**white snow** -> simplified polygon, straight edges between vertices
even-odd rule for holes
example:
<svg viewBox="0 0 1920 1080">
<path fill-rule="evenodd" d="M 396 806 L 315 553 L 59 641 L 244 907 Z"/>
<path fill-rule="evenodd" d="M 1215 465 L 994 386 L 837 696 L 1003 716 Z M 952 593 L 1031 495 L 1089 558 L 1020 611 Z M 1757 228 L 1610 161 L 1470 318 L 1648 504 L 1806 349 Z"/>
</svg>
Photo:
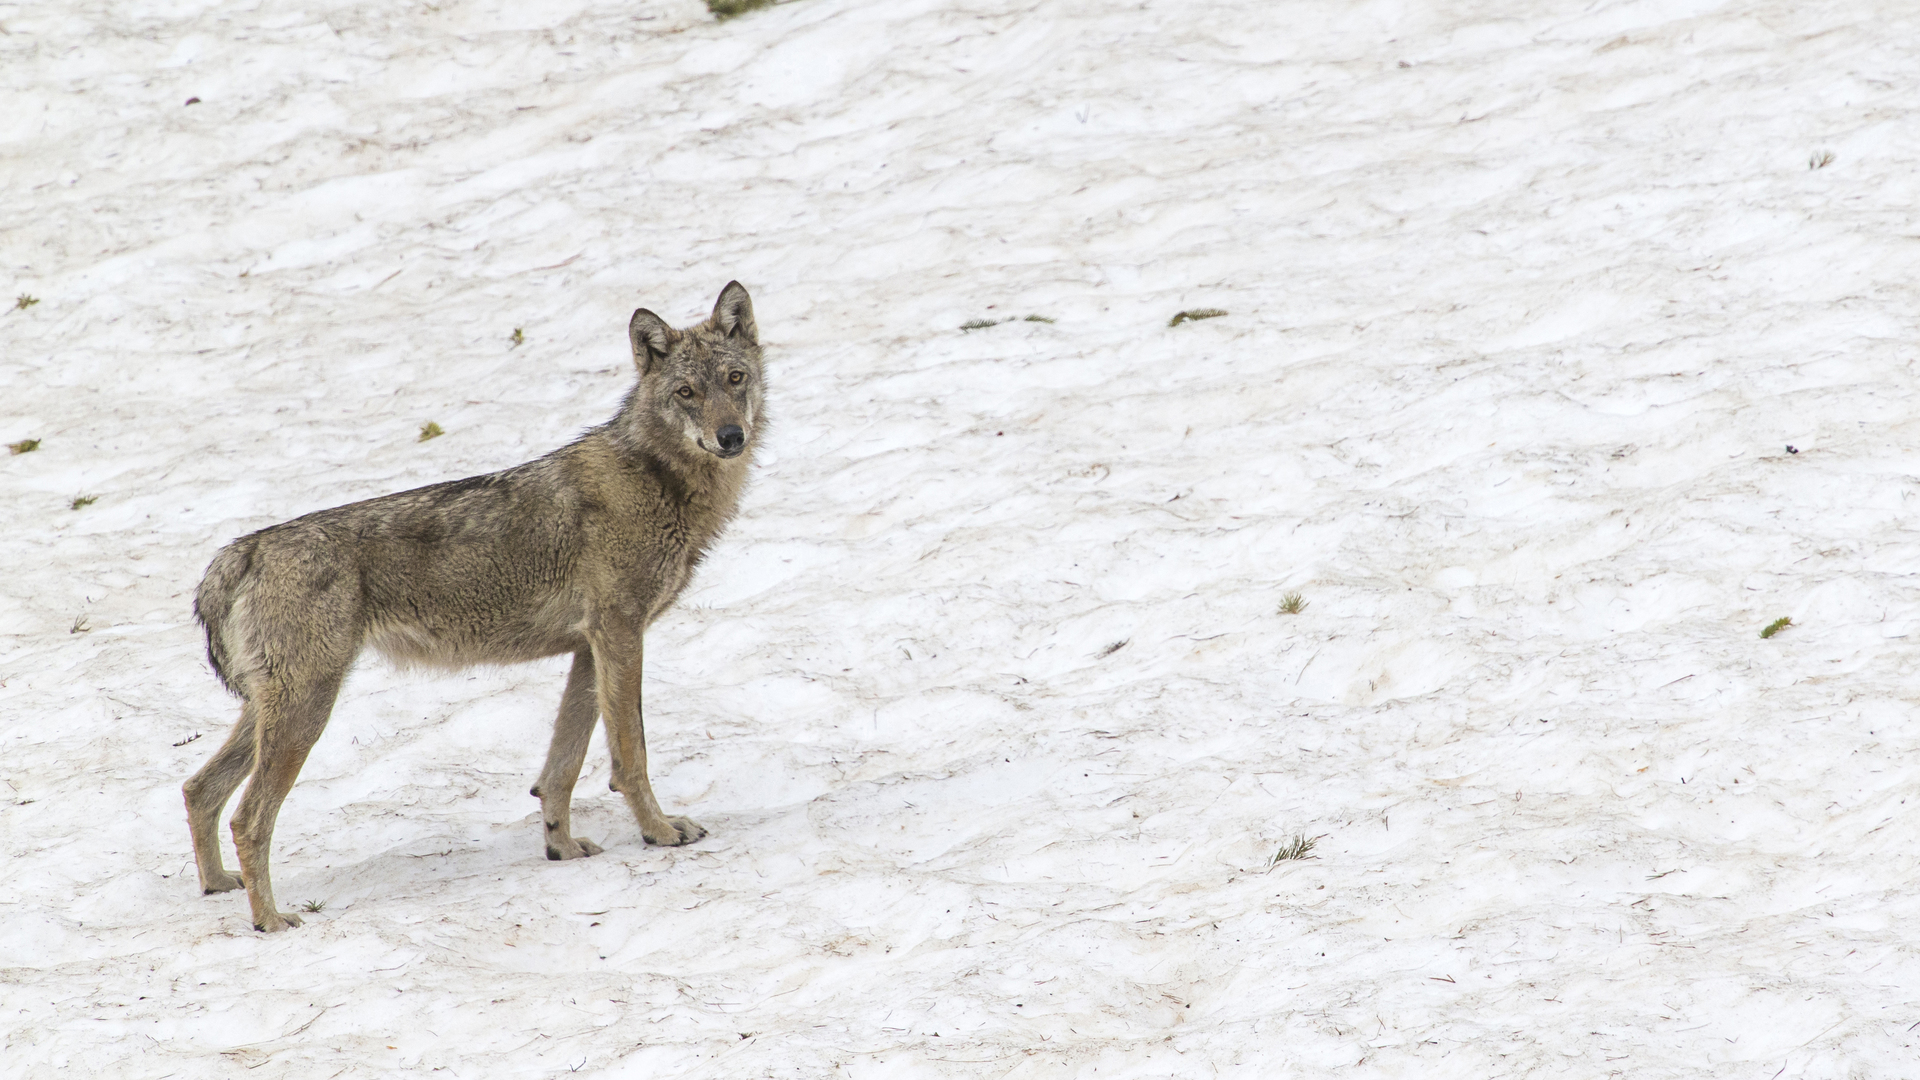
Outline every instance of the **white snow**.
<svg viewBox="0 0 1920 1080">
<path fill-rule="evenodd" d="M 1913 1076 L 1920 1053 L 1914 628 L 1920 623 L 1914 339 L 1920 328 L 1920 9 L 1902 3 L 803 0 L 719 24 L 694 0 L 287 4 L 69 1 L 0 7 L 0 287 L 41 301 L 0 315 L 0 442 L 43 441 L 0 462 L 0 1072 L 9 1077 L 512 1077 Z M 256 935 L 239 895 L 198 896 L 179 791 L 237 714 L 206 668 L 188 602 L 210 554 L 233 536 L 314 509 L 527 460 L 609 414 L 630 379 L 623 325 L 636 305 L 691 323 L 731 277 L 749 285 L 769 348 L 776 427 L 740 520 L 649 644 L 648 721 L 656 789 L 713 835 L 682 850 L 645 847 L 594 749 L 574 820 L 602 857 L 547 863 L 528 786 L 541 763 L 566 661 L 438 677 L 362 663 L 278 822 L 279 896 L 325 905 L 294 933 Z M 1266 865 L 1294 836 L 1319 837 L 1312 859 Z M 1168 328 L 1172 314 L 1204 305 L 1230 315 Z"/>
</svg>

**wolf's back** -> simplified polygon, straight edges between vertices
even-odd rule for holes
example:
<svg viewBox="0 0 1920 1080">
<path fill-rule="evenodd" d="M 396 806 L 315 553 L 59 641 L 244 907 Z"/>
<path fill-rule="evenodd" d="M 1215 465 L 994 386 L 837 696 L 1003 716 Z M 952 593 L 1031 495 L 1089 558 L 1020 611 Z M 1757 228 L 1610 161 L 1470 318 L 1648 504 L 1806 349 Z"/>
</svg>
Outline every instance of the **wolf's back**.
<svg viewBox="0 0 1920 1080">
<path fill-rule="evenodd" d="M 241 659 L 233 655 L 229 635 L 239 627 L 230 626 L 236 604 L 252 571 L 256 537 L 248 536 L 230 543 L 216 554 L 196 592 L 194 611 L 205 632 L 209 661 L 216 675 L 229 691 L 239 695 L 242 691 L 233 677 L 241 668 L 235 662 Z"/>
</svg>

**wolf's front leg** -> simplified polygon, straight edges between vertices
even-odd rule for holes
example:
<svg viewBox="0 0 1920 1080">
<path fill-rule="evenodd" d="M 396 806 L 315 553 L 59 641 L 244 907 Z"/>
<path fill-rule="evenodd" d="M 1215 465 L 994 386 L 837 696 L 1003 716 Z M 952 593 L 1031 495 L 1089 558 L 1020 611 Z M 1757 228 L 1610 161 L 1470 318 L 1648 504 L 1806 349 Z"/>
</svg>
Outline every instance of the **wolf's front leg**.
<svg viewBox="0 0 1920 1080">
<path fill-rule="evenodd" d="M 607 728 L 618 788 L 627 800 L 647 843 L 671 846 L 687 844 L 706 836 L 706 830 L 687 817 L 664 815 L 652 791 L 648 776 L 640 693 L 643 652 L 639 631 L 626 635 L 604 635 L 595 639 L 593 648 L 602 717 Z"/>
<path fill-rule="evenodd" d="M 545 766 L 530 793 L 541 800 L 547 859 L 562 860 L 598 855 L 603 849 L 590 840 L 573 837 L 570 830 L 570 806 L 572 793 L 584 761 L 597 712 L 597 693 L 592 652 L 584 649 L 576 654 L 559 710 Z"/>
</svg>

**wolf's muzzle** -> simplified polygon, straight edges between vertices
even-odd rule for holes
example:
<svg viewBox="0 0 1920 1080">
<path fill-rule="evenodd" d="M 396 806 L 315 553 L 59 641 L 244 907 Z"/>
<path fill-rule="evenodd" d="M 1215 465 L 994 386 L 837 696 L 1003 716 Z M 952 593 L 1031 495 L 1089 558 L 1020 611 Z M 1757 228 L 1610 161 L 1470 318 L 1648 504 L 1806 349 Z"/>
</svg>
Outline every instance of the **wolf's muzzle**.
<svg viewBox="0 0 1920 1080">
<path fill-rule="evenodd" d="M 744 430 L 736 425 L 726 425 L 717 429 L 716 438 L 719 449 L 718 453 L 724 457 L 731 457 L 742 451 L 746 440 Z"/>
</svg>

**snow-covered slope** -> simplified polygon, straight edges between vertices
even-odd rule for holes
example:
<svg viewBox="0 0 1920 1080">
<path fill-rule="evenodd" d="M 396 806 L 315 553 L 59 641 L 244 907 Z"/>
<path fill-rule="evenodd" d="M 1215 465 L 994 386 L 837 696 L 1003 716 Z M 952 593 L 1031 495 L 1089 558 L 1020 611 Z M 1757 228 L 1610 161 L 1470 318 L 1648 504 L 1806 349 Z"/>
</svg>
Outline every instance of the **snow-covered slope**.
<svg viewBox="0 0 1920 1080">
<path fill-rule="evenodd" d="M 0 8 L 0 288 L 40 301 L 0 315 L 0 442 L 42 441 L 0 461 L 0 1072 L 8 1076 L 1397 1076 L 1890 1077 L 1920 1061 L 1915 833 L 1920 824 L 1915 377 L 1920 11 L 1898 3 L 804 0 L 717 25 L 697 2 L 69 3 Z M 234 535 L 320 507 L 526 460 L 608 414 L 629 380 L 623 325 L 635 305 L 690 323 L 730 277 L 749 285 L 769 347 L 776 428 L 742 518 L 649 645 L 649 738 L 660 797 L 713 830 L 689 849 L 646 848 L 594 750 L 574 819 L 605 855 L 549 864 L 527 787 L 540 764 L 566 661 L 439 677 L 362 664 L 279 820 L 275 865 L 281 899 L 323 907 L 293 934 L 254 934 L 239 896 L 198 896 L 179 792 L 237 712 L 205 668 L 188 598 L 211 552 Z M 1293 837 L 1319 838 L 1311 859 L 1268 864 Z"/>
</svg>

